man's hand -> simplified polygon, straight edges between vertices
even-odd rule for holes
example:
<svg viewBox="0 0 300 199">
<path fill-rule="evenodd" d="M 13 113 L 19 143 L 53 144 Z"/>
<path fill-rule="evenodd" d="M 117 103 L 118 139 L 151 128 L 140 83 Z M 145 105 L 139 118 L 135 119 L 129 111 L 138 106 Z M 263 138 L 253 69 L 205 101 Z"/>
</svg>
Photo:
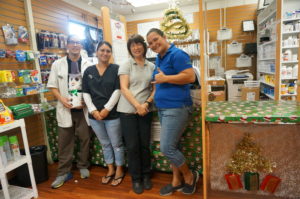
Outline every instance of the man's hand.
<svg viewBox="0 0 300 199">
<path fill-rule="evenodd" d="M 68 98 L 64 97 L 60 97 L 59 101 L 60 99 L 60 101 L 64 106 L 65 107 L 69 109 L 73 108 L 72 107 L 71 103 L 68 101 L 70 101 Z"/>
</svg>

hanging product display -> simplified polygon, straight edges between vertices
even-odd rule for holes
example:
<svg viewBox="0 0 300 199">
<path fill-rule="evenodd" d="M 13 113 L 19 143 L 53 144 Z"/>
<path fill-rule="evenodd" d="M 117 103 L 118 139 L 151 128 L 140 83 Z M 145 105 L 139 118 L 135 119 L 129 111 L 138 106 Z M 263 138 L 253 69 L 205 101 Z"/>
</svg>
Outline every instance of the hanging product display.
<svg viewBox="0 0 300 199">
<path fill-rule="evenodd" d="M 22 43 L 27 43 L 29 39 L 28 32 L 26 28 L 27 27 L 21 26 L 19 26 L 18 31 L 18 41 Z"/>
<path fill-rule="evenodd" d="M 4 49 L 0 49 L 0 58 L 5 58 L 6 56 L 6 50 Z"/>
<path fill-rule="evenodd" d="M 7 45 L 17 45 L 18 43 L 15 32 L 14 27 L 8 24 L 3 26 L 2 27 L 4 33 L 5 41 Z"/>
<path fill-rule="evenodd" d="M 20 62 L 22 62 L 26 61 L 26 55 L 24 51 L 20 50 L 17 50 L 15 51 L 16 55 L 16 60 Z"/>
<path fill-rule="evenodd" d="M 217 31 L 217 40 L 221 41 L 225 40 L 229 40 L 232 39 L 232 29 L 224 27 L 223 28 Z"/>
<path fill-rule="evenodd" d="M 12 122 L 14 120 L 13 117 L 12 112 L 6 107 L 1 99 L 0 100 L 0 125 L 6 124 Z"/>
<path fill-rule="evenodd" d="M 236 67 L 251 67 L 252 65 L 252 58 L 250 56 L 243 54 L 240 55 L 240 56 L 236 58 Z"/>
<path fill-rule="evenodd" d="M 236 41 L 233 40 L 230 44 L 227 44 L 227 53 L 228 55 L 237 54 L 241 54 L 242 52 L 242 43 L 240 43 Z"/>
<path fill-rule="evenodd" d="M 164 32 L 167 38 L 172 40 L 179 39 L 185 39 L 190 36 L 192 32 L 191 31 L 189 25 L 184 18 L 179 8 L 170 8 L 172 9 L 168 9 L 165 11 L 163 20 L 160 25 L 161 30 Z"/>
</svg>

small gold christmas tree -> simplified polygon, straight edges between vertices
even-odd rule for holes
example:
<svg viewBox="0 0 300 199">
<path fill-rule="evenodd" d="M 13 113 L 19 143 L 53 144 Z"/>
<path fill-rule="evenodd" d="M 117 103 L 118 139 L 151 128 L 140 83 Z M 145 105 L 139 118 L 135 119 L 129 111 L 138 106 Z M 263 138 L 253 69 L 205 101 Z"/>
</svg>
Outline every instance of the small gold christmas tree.
<svg viewBox="0 0 300 199">
<path fill-rule="evenodd" d="M 275 165 L 274 161 L 273 163 L 268 160 L 261 155 L 261 152 L 259 147 L 254 143 L 254 139 L 249 135 L 251 134 L 246 134 L 246 135 L 241 141 L 238 145 L 236 151 L 227 165 L 227 168 L 229 172 L 237 174 L 240 174 L 244 172 L 253 172 L 253 173 L 261 171 L 262 172 L 271 173 L 273 169 L 274 167 L 275 169 Z"/>
<path fill-rule="evenodd" d="M 168 39 L 174 40 L 177 39 L 186 39 L 191 33 L 189 25 L 184 18 L 181 12 L 178 8 L 170 8 L 165 11 L 163 20 L 160 25 L 161 30 L 164 32 Z"/>
</svg>

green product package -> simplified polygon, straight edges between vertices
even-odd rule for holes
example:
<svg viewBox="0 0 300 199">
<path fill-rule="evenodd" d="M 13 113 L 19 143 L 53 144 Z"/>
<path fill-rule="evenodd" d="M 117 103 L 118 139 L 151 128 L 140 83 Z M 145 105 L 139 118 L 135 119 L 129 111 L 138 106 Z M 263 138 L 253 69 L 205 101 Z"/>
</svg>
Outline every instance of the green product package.
<svg viewBox="0 0 300 199">
<path fill-rule="evenodd" d="M 4 136 L 0 136 L 0 147 L 3 147 L 5 143 L 5 139 Z"/>
<path fill-rule="evenodd" d="M 20 104 L 16 105 L 10 106 L 9 107 L 13 113 L 15 119 L 18 119 L 26 117 L 34 114 L 34 112 L 30 104 Z"/>
<path fill-rule="evenodd" d="M 9 139 L 10 144 L 18 144 L 18 141 L 17 136 L 10 136 Z"/>
<path fill-rule="evenodd" d="M 258 173 L 246 172 L 245 171 L 244 176 L 245 189 L 249 191 L 254 191 L 259 189 L 259 175 Z"/>
</svg>

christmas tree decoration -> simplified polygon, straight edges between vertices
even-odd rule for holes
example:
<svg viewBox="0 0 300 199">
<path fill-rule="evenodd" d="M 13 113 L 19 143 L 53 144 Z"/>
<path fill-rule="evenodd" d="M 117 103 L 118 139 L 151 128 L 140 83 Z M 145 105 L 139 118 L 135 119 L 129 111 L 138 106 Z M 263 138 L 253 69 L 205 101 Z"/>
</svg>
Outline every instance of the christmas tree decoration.
<svg viewBox="0 0 300 199">
<path fill-rule="evenodd" d="M 262 172 L 271 173 L 276 166 L 276 164 L 275 163 L 268 160 L 264 157 L 261 155 L 261 151 L 260 149 L 256 144 L 250 134 L 246 134 L 242 141 L 238 144 L 237 149 L 229 163 L 227 164 L 227 168 L 230 173 L 241 174 L 244 172 L 253 172 L 251 173 Z"/>
<path fill-rule="evenodd" d="M 260 189 L 264 191 L 271 192 L 269 193 L 274 193 L 276 189 L 281 181 L 281 179 L 275 176 L 269 175 L 267 175 L 263 180 L 260 186 Z"/>
<path fill-rule="evenodd" d="M 180 39 L 185 39 L 189 36 L 190 36 L 192 32 L 191 31 L 189 25 L 185 19 L 184 18 L 179 8 L 175 7 L 174 8 L 170 8 L 166 10 L 165 11 L 163 20 L 160 25 L 161 30 L 165 33 L 166 37 L 171 40 Z"/>
<path fill-rule="evenodd" d="M 240 178 L 240 175 L 236 174 L 225 174 L 225 178 L 228 185 L 228 188 L 231 190 L 235 190 L 243 188 Z"/>
<path fill-rule="evenodd" d="M 246 172 L 244 174 L 244 179 L 245 189 L 249 191 L 254 191 L 259 189 L 259 175 L 258 173 Z"/>
</svg>

